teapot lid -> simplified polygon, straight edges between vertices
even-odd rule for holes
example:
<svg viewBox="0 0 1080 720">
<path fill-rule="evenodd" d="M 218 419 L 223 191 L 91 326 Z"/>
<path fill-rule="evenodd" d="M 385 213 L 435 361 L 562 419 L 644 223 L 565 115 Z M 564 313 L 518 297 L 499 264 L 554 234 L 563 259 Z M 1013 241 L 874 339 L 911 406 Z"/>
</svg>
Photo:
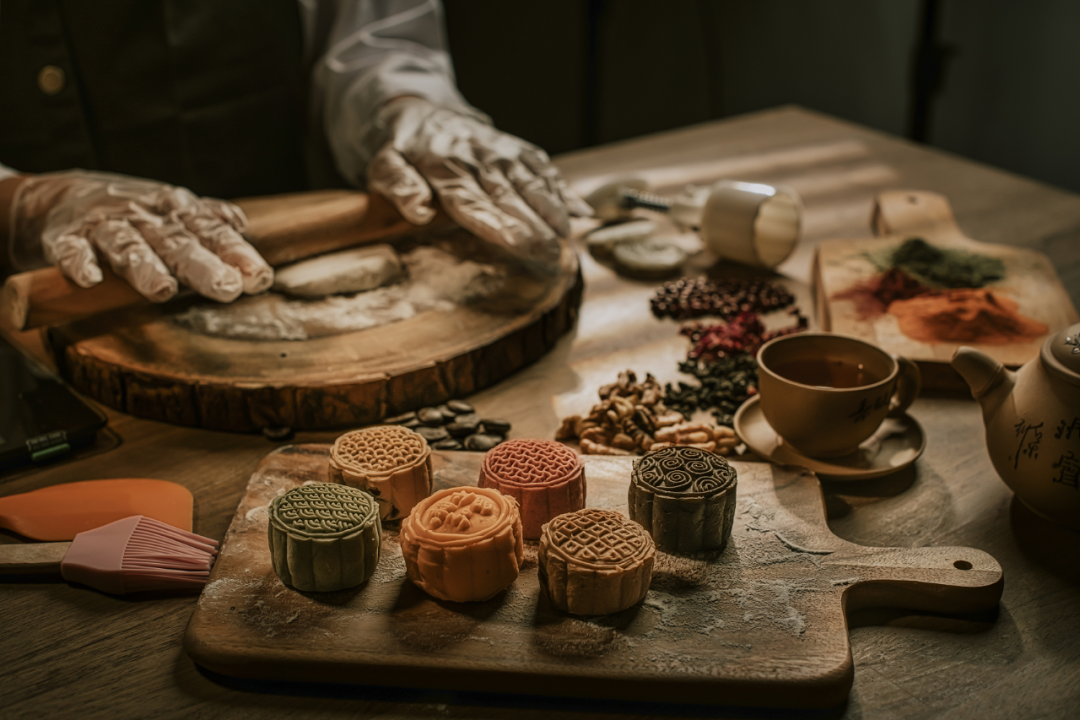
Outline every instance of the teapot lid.
<svg viewBox="0 0 1080 720">
<path fill-rule="evenodd" d="M 1069 327 L 1046 340 L 1041 351 L 1041 356 L 1043 364 L 1050 372 L 1071 384 L 1080 385 L 1080 322 Z"/>
</svg>

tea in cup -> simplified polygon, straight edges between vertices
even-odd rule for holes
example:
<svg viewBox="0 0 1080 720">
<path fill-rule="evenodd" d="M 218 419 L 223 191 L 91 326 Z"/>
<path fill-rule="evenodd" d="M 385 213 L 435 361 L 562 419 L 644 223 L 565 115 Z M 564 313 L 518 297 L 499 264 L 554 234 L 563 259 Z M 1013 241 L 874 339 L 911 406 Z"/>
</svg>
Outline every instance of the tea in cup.
<svg viewBox="0 0 1080 720">
<path fill-rule="evenodd" d="M 902 415 L 918 395 L 921 385 L 919 369 L 911 360 L 892 355 L 874 345 L 852 337 L 825 333 L 799 333 L 776 338 L 764 344 L 758 352 L 760 406 L 767 422 L 785 442 L 804 455 L 817 458 L 835 458 L 855 453 L 860 444 L 874 434 L 885 418 Z"/>
</svg>

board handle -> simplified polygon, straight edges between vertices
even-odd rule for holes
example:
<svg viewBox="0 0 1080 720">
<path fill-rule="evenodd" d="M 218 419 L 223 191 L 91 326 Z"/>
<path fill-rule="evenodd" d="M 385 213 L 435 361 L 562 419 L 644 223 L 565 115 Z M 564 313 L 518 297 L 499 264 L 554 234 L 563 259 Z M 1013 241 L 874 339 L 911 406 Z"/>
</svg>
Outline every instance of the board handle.
<svg viewBox="0 0 1080 720">
<path fill-rule="evenodd" d="M 959 233 L 958 227 L 949 202 L 946 196 L 935 192 L 911 190 L 892 190 L 879 193 L 875 197 L 871 218 L 871 225 L 876 236 L 881 237 L 896 235 L 916 235 L 931 228 L 936 228 L 938 232 L 945 228 Z"/>
<path fill-rule="evenodd" d="M 1004 583 L 1002 568 L 992 556 L 980 550 L 963 547 L 881 548 L 861 547 L 830 554 L 822 559 L 821 565 L 830 570 L 833 585 L 848 587 L 845 596 L 848 610 L 863 607 L 894 607 L 944 613 L 980 612 L 994 609 L 999 603 Z"/>
</svg>

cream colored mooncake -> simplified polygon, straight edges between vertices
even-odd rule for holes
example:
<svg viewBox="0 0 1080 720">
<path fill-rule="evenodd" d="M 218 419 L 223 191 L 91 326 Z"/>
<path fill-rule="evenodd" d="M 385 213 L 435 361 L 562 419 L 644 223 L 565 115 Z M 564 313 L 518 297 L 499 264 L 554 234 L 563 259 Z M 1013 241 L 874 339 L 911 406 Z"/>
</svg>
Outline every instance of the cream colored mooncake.
<svg viewBox="0 0 1080 720">
<path fill-rule="evenodd" d="M 374 497 L 379 506 L 381 520 L 387 521 L 398 520 L 408 515 L 415 505 L 430 494 L 432 485 L 430 450 L 426 440 L 416 432 L 401 426 L 388 425 L 370 427 L 346 433 L 337 438 L 331 450 L 329 464 L 329 476 L 332 481 L 365 490 Z"/>
<path fill-rule="evenodd" d="M 539 545 L 539 576 L 542 586 L 554 604 L 563 611 L 579 615 L 599 615 L 613 613 L 629 608 L 644 598 L 651 582 L 655 553 L 654 542 L 641 526 L 617 512 L 593 508 L 588 508 L 558 516 L 544 526 Z"/>
</svg>

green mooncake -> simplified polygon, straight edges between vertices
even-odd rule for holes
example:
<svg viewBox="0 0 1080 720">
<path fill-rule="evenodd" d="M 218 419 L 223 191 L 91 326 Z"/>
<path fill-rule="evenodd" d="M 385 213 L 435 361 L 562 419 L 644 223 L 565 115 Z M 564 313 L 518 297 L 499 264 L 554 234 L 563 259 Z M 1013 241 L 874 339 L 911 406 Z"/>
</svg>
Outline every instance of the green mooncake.
<svg viewBox="0 0 1080 720">
<path fill-rule="evenodd" d="M 362 490 L 339 484 L 317 483 L 295 488 L 273 500 L 269 508 L 268 540 L 274 570 L 283 583 L 298 590 L 321 592 L 337 591 L 361 584 L 371 577 L 379 561 L 381 530 L 378 505 L 372 496 Z"/>
</svg>

